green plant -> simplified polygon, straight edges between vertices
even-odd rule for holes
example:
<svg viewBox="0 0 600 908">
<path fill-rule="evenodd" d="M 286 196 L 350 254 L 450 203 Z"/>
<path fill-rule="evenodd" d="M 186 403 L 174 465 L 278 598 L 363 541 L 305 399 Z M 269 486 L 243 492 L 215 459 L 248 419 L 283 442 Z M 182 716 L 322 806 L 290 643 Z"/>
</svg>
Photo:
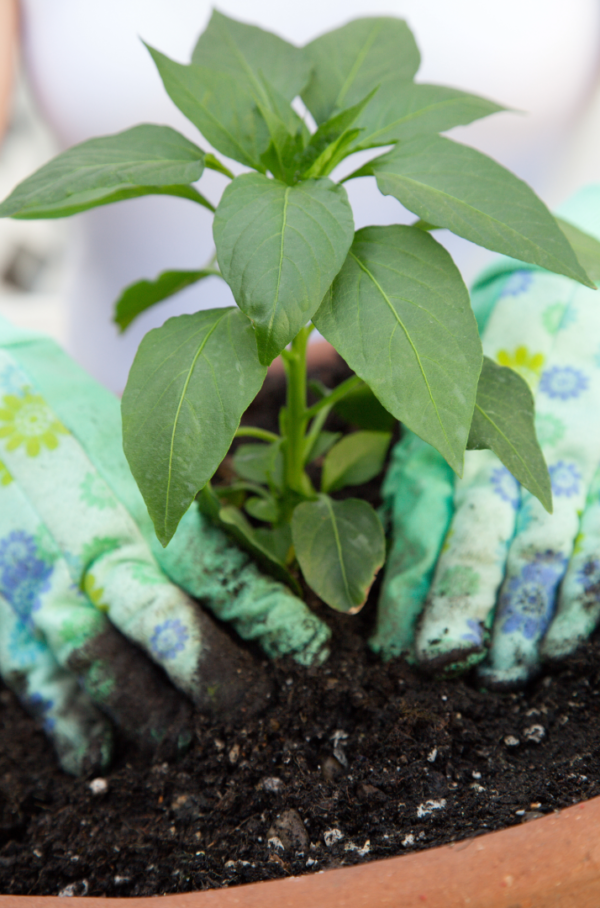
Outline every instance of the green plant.
<svg viewBox="0 0 600 908">
<path fill-rule="evenodd" d="M 451 88 L 414 83 L 420 55 L 406 22 L 391 18 L 358 19 L 298 49 L 274 35 L 215 12 L 194 50 L 191 65 L 182 65 L 149 48 L 169 96 L 217 151 L 251 170 L 235 178 L 227 166 L 167 126 L 143 125 L 71 148 L 24 181 L 0 207 L 0 215 L 21 218 L 62 217 L 100 205 L 148 194 L 176 195 L 214 210 L 215 256 L 203 270 L 184 272 L 170 271 L 126 289 L 117 304 L 115 319 L 123 330 L 142 311 L 208 275 L 218 274 L 228 282 L 238 306 L 176 317 L 145 336 L 132 367 L 122 405 L 125 451 L 163 546 L 171 539 L 183 514 L 198 496 L 202 509 L 252 551 L 267 568 L 294 586 L 288 567 L 297 559 L 307 581 L 330 606 L 345 611 L 359 610 L 384 559 L 384 534 L 377 514 L 362 500 L 332 498 L 334 491 L 365 481 L 380 472 L 390 440 L 389 413 L 435 447 L 460 475 L 465 448 L 492 448 L 516 478 L 551 510 L 549 475 L 534 433 L 532 395 L 519 375 L 484 359 L 468 293 L 452 258 L 430 233 L 442 227 L 486 247 L 594 286 L 583 265 L 597 278 L 598 244 L 571 226 L 557 221 L 528 187 L 491 159 L 438 133 L 503 110 L 495 103 Z M 373 226 L 356 231 L 344 183 L 362 176 L 374 176 L 380 192 L 393 196 L 419 218 L 413 225 Z M 306 405 L 306 344 L 314 325 L 336 348 L 356 374 L 333 391 L 319 386 L 317 403 Z M 279 416 L 280 434 L 239 426 L 240 418 L 261 387 L 269 364 L 281 354 L 287 377 L 287 401 Z M 330 409 L 361 400 L 372 417 L 368 427 L 341 440 L 323 427 Z M 229 488 L 213 489 L 209 482 L 234 439 L 250 436 L 258 443 L 241 445 L 232 458 L 237 477 Z M 231 179 L 216 209 L 194 186 L 207 167 Z M 331 177 L 344 158 L 370 150 L 371 158 L 337 182 Z M 313 487 L 305 468 L 315 458 L 324 458 L 320 490 Z M 300 96 L 308 112 L 303 118 L 291 102 Z M 240 506 L 262 527 L 251 526 Z"/>
</svg>

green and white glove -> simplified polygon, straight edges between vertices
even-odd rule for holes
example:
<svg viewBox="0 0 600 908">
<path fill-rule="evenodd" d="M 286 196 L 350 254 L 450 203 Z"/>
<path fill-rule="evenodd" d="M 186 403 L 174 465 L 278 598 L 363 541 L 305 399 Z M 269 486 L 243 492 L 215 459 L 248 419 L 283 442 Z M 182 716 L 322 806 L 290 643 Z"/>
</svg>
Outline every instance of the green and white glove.
<svg viewBox="0 0 600 908">
<path fill-rule="evenodd" d="M 270 657 L 288 654 L 306 665 L 327 657 L 328 628 L 282 585 L 260 574 L 247 557 L 192 507 L 166 550 L 157 542 L 147 511 L 122 452 L 119 402 L 78 368 L 51 340 L 0 322 L 0 675 L 44 725 L 53 740 L 64 768 L 75 774 L 100 770 L 110 761 L 112 742 L 110 720 L 146 748 L 178 749 L 189 740 L 189 704 L 171 687 L 161 669 L 200 708 L 220 714 L 252 709 L 264 702 L 269 688 L 260 667 L 185 593 L 203 601 L 221 620 L 230 622 L 243 639 L 257 641 Z"/>
<path fill-rule="evenodd" d="M 488 687 L 517 688 L 538 671 L 541 659 L 559 659 L 571 653 L 594 630 L 600 618 L 600 406 L 600 301 L 598 293 L 563 278 L 505 259 L 482 276 L 473 289 L 473 304 L 482 334 L 484 353 L 501 365 L 513 368 L 527 381 L 535 396 L 537 434 L 549 466 L 555 512 L 550 516 L 536 499 L 523 489 L 491 451 L 467 451 L 463 478 L 454 481 L 452 472 L 437 452 L 409 432 L 395 449 L 384 489 L 393 524 L 393 544 L 387 565 L 372 648 L 386 657 L 406 653 L 431 670 L 461 671 L 479 662 L 478 674 Z M 600 185 L 579 192 L 560 212 L 563 218 L 600 239 Z"/>
</svg>

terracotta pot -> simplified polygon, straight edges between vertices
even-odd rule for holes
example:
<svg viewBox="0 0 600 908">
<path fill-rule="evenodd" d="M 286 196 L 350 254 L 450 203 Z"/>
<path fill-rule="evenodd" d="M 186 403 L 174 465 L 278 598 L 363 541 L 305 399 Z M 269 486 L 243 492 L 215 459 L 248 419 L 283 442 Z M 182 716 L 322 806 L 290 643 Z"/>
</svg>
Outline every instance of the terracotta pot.
<svg viewBox="0 0 600 908">
<path fill-rule="evenodd" d="M 0 908 L 100 908 L 107 905 L 111 908 L 279 908 L 600 908 L 600 801 L 598 797 L 555 814 L 501 831 L 418 853 L 304 876 L 215 890 L 159 897 L 120 899 L 66 898 L 31 896 L 0 896 Z"/>
</svg>

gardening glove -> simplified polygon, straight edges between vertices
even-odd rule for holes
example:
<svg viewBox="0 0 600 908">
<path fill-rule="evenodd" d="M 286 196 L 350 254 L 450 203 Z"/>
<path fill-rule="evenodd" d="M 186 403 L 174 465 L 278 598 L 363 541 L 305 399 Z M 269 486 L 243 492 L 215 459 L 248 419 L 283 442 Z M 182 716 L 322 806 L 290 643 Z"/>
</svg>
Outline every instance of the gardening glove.
<svg viewBox="0 0 600 908">
<path fill-rule="evenodd" d="M 52 736 L 64 768 L 75 774 L 102 769 L 111 757 L 111 730 L 106 716 L 144 747 L 174 751 L 189 740 L 189 705 L 171 688 L 158 666 L 201 708 L 221 715 L 263 704 L 267 695 L 266 680 L 249 655 L 232 641 L 186 593 L 203 600 L 219 618 L 230 622 L 243 638 L 258 641 L 269 656 L 289 654 L 304 664 L 321 660 L 327 656 L 328 629 L 282 585 L 261 575 L 252 562 L 192 507 L 167 550 L 158 544 L 145 506 L 122 453 L 119 404 L 115 398 L 86 375 L 50 340 L 0 323 L 0 674 Z"/>
<path fill-rule="evenodd" d="M 598 294 L 570 280 L 506 259 L 480 277 L 472 294 L 485 354 L 501 365 L 513 368 L 527 381 L 535 397 L 537 434 L 549 467 L 555 512 L 550 516 L 536 499 L 522 488 L 491 451 L 467 451 L 463 478 L 455 480 L 449 467 L 435 450 L 408 431 L 395 450 L 383 491 L 391 512 L 393 536 L 371 647 L 385 657 L 408 653 L 429 670 L 462 671 L 479 662 L 478 674 L 488 687 L 509 688 L 520 686 L 538 671 L 541 659 L 559 659 L 569 654 L 593 631 L 600 617 L 600 442 L 600 302 Z M 563 208 L 562 217 L 591 234 L 600 237 L 600 185 L 580 192 Z"/>
</svg>

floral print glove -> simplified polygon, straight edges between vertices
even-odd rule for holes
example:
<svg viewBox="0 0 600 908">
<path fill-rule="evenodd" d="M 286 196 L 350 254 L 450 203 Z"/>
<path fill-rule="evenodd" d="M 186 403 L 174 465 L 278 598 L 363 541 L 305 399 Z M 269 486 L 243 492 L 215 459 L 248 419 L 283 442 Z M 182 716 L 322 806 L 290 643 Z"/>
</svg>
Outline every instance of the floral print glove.
<svg viewBox="0 0 600 908">
<path fill-rule="evenodd" d="M 189 705 L 167 681 L 166 675 L 202 709 L 222 713 L 251 709 L 264 703 L 269 691 L 262 670 L 181 588 L 202 599 L 222 618 L 231 621 L 244 637 L 256 639 L 270 656 L 290 653 L 304 663 L 326 657 L 328 630 L 285 587 L 261 575 L 244 555 L 192 508 L 166 551 L 156 541 L 147 512 L 121 451 L 119 402 L 97 385 L 48 339 L 26 333 L 0 322 L 0 674 L 51 735 L 64 768 L 74 774 L 98 771 L 108 764 L 112 746 L 111 721 L 142 746 L 167 755 L 188 743 L 190 731 Z"/>
<path fill-rule="evenodd" d="M 597 293 L 558 276 L 505 261 L 484 275 L 473 290 L 473 302 L 481 327 L 485 355 L 516 370 L 528 382 L 535 396 L 537 433 L 549 466 L 555 512 L 550 516 L 535 498 L 523 489 L 490 451 L 467 451 L 463 478 L 454 482 L 450 469 L 436 452 L 411 433 L 396 447 L 385 488 L 394 527 L 394 541 L 386 572 L 372 647 L 386 656 L 409 652 L 430 670 L 463 670 L 478 662 L 478 674 L 488 687 L 516 688 L 538 671 L 541 659 L 558 659 L 570 653 L 592 632 L 600 618 L 600 451 L 600 306 Z M 560 214 L 589 233 L 600 235 L 600 187 L 592 187 L 575 196 Z"/>
</svg>

